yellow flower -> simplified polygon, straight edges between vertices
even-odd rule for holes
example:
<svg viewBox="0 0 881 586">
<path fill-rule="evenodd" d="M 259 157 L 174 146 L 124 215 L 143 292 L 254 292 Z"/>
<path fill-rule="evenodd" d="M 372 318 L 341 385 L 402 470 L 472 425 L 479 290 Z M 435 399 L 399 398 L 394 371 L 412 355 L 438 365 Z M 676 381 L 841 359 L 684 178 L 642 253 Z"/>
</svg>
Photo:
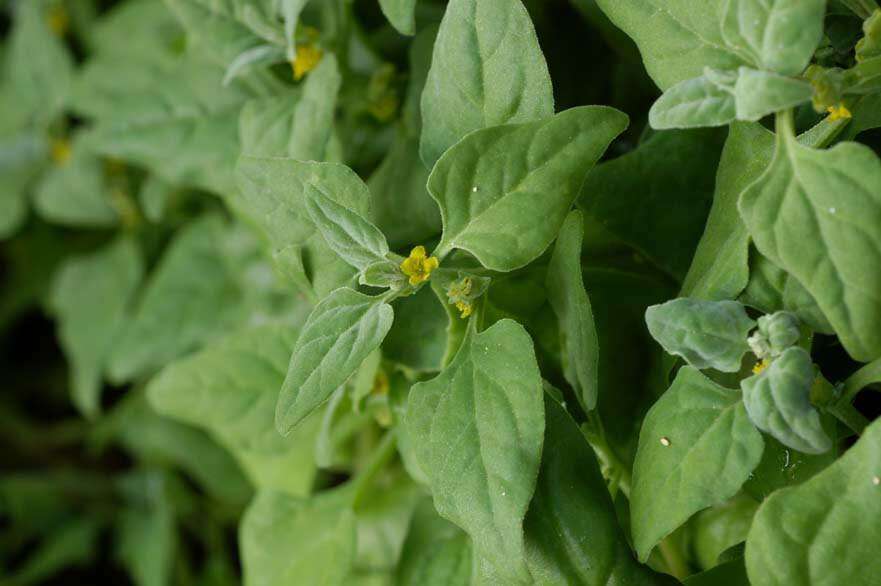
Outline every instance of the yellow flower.
<svg viewBox="0 0 881 586">
<path fill-rule="evenodd" d="M 439 262 L 437 258 L 427 256 L 426 249 L 422 246 L 417 246 L 411 250 L 409 257 L 402 262 L 400 266 L 403 273 L 409 277 L 409 283 L 414 286 L 424 282 L 430 278 L 431 272 L 439 266 Z"/>
<path fill-rule="evenodd" d="M 757 375 L 764 371 L 770 364 L 770 361 L 766 358 L 755 364 L 752 370 L 753 373 Z"/>
<path fill-rule="evenodd" d="M 842 104 L 839 104 L 835 106 L 830 106 L 826 109 L 829 114 L 828 121 L 835 121 L 843 119 L 848 119 L 852 118 L 852 114 L 847 107 Z"/>
<path fill-rule="evenodd" d="M 396 95 L 390 92 L 375 100 L 370 102 L 368 106 L 368 112 L 380 122 L 388 122 L 394 117 L 398 109 L 399 101 Z"/>
<path fill-rule="evenodd" d="M 306 43 L 302 44 L 298 44 L 296 48 L 296 57 L 291 63 L 295 80 L 299 81 L 309 72 L 315 69 L 323 56 L 323 50 L 311 43 Z"/>
<path fill-rule="evenodd" d="M 72 151 L 70 143 L 64 139 L 53 139 L 50 144 L 50 155 L 53 162 L 58 166 L 64 166 L 69 162 L 72 156 Z"/>
<path fill-rule="evenodd" d="M 460 301 L 455 303 L 456 308 L 461 312 L 461 318 L 466 318 L 471 315 L 473 310 L 473 306 L 471 302 L 465 301 Z"/>
</svg>

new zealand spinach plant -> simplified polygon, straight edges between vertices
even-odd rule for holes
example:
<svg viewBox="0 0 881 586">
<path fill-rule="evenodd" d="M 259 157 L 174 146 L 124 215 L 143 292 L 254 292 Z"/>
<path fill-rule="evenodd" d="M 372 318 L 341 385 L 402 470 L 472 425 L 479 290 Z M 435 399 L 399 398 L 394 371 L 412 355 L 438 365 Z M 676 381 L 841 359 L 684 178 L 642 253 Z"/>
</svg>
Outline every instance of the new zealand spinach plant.
<svg viewBox="0 0 881 586">
<path fill-rule="evenodd" d="M 0 225 L 3 287 L 0 299 L 3 364 L 0 570 L 0 585 L 133 583 L 140 586 L 547 585 L 872 585 L 881 582 L 881 433 L 877 392 L 881 377 L 881 8 L 871 0 L 8 0 L 0 56 Z"/>
</svg>

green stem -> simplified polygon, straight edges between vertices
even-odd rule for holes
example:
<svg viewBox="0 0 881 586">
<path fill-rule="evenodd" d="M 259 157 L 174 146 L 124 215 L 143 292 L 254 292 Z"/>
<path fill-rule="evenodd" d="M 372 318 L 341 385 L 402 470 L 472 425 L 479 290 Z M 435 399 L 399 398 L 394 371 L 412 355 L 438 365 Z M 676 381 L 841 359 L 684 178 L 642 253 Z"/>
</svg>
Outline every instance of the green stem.
<svg viewBox="0 0 881 586">
<path fill-rule="evenodd" d="M 837 403 L 826 408 L 826 411 L 834 416 L 858 435 L 862 435 L 865 428 L 870 422 L 862 414 L 857 411 L 855 407 L 848 402 L 843 403 Z"/>
<path fill-rule="evenodd" d="M 881 383 L 881 358 L 880 358 L 864 366 L 846 380 L 838 404 L 850 404 L 861 390 L 874 383 Z"/>
<path fill-rule="evenodd" d="M 396 436 L 393 431 L 389 431 L 383 437 L 363 469 L 352 482 L 351 489 L 353 493 L 352 502 L 353 508 L 357 509 L 367 490 L 374 479 L 390 460 L 394 456 L 396 447 Z"/>
<path fill-rule="evenodd" d="M 790 109 L 779 111 L 776 115 L 775 122 L 775 126 L 778 137 L 778 141 L 782 139 L 786 139 L 790 140 L 796 138 L 793 111 Z"/>
</svg>

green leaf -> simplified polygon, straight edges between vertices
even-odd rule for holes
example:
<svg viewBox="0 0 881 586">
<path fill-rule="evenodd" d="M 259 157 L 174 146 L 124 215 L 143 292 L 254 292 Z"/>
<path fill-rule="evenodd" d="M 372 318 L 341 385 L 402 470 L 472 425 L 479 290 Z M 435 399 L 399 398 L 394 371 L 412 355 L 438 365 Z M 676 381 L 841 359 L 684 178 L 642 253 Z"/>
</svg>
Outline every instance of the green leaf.
<svg viewBox="0 0 881 586">
<path fill-rule="evenodd" d="M 466 531 L 472 539 L 476 554 L 488 561 L 498 575 L 513 583 L 530 583 L 530 574 L 526 565 L 522 523 L 532 496 L 539 468 L 544 428 L 543 390 L 530 336 L 518 323 L 502 319 L 481 334 L 470 331 L 452 363 L 434 379 L 414 385 L 410 392 L 405 422 L 420 466 L 428 475 L 435 505 L 439 513 Z"/>
<path fill-rule="evenodd" d="M 59 113 L 68 100 L 74 64 L 73 59 L 62 38 L 50 30 L 48 17 L 53 4 L 46 0 L 32 0 L 14 5 L 14 26 L 8 38 L 7 49 L 4 55 L 4 92 L 10 92 L 14 99 L 25 106 L 33 123 L 44 127 Z"/>
<path fill-rule="evenodd" d="M 691 128 L 711 126 L 722 126 L 734 121 L 737 117 L 735 95 L 731 90 L 716 83 L 706 73 L 702 76 L 683 81 L 669 88 L 652 106 L 649 113 L 649 124 L 656 129 Z"/>
<path fill-rule="evenodd" d="M 755 66 L 786 76 L 800 75 L 807 66 L 822 38 L 826 4 L 825 0 L 725 0 L 724 9 L 721 20 L 723 37 L 727 46 L 741 54 Z"/>
<path fill-rule="evenodd" d="M 722 70 L 733 69 L 745 63 L 742 57 L 724 43 L 720 24 L 724 0 L 705 0 L 697 10 L 692 0 L 597 0 L 597 4 L 614 23 L 636 41 L 648 72 L 661 89 L 665 90 L 678 83 L 701 75 L 706 66 Z"/>
<path fill-rule="evenodd" d="M 405 287 L 408 278 L 403 273 L 398 264 L 389 260 L 381 260 L 370 264 L 365 267 L 359 277 L 359 283 L 366 286 L 391 288 L 396 287 Z"/>
<path fill-rule="evenodd" d="M 120 336 L 114 343 L 108 370 L 111 380 L 124 381 L 153 372 L 180 355 L 190 351 L 237 322 L 241 317 L 241 294 L 223 254 L 224 239 L 228 232 L 225 223 L 220 217 L 211 215 L 194 221 L 180 232 L 171 243 L 147 283 L 129 320 Z"/>
<path fill-rule="evenodd" d="M 223 85 L 227 85 L 237 77 L 251 68 L 260 65 L 270 66 L 285 61 L 285 53 L 283 48 L 270 44 L 263 44 L 247 49 L 238 55 L 229 65 L 224 74 Z"/>
<path fill-rule="evenodd" d="M 260 491 L 246 510 L 241 522 L 239 537 L 245 586 L 277 586 L 281 584 L 304 585 L 340 586 L 344 584 L 355 555 L 356 538 L 355 531 L 355 518 L 344 495 L 338 492 L 325 493 L 309 500 L 295 498 L 280 492 Z"/>
<path fill-rule="evenodd" d="M 881 560 L 873 554 L 881 545 L 881 535 L 878 524 L 867 521 L 881 517 L 878 464 L 881 459 L 881 420 L 868 426 L 856 444 L 832 465 L 803 484 L 777 491 L 765 500 L 756 515 L 747 541 L 746 564 L 751 583 L 757 586 L 787 585 L 797 583 L 857 584 L 869 581 L 881 571 Z"/>
<path fill-rule="evenodd" d="M 44 584 L 53 576 L 70 567 L 83 567 L 92 562 L 96 552 L 101 528 L 96 519 L 81 517 L 66 521 L 54 529 L 21 564 L 15 572 L 8 571 L 7 577 L 16 585 Z"/>
<path fill-rule="evenodd" d="M 581 212 L 573 211 L 566 218 L 557 239 L 548 269 L 547 282 L 548 297 L 559 325 L 564 373 L 568 382 L 577 391 L 577 395 L 586 409 L 591 410 L 596 406 L 598 391 L 597 375 L 599 356 L 598 340 L 590 301 L 584 287 L 581 263 L 583 220 Z"/>
<path fill-rule="evenodd" d="M 751 262 L 750 279 L 739 300 L 766 313 L 771 313 L 782 310 L 790 311 L 816 332 L 827 334 L 834 333 L 827 319 L 817 305 L 816 301 L 798 281 L 760 254 L 755 253 Z"/>
<path fill-rule="evenodd" d="M 61 265 L 55 278 L 49 304 L 58 321 L 59 339 L 71 365 L 70 383 L 73 401 L 80 411 L 91 418 L 99 413 L 104 370 L 124 328 L 131 299 L 142 279 L 144 268 L 137 245 L 129 238 L 121 238 L 107 247 L 89 255 L 71 258 Z"/>
<path fill-rule="evenodd" d="M 747 121 L 757 121 L 769 114 L 797 106 L 811 100 L 813 92 L 811 85 L 807 82 L 745 67 L 741 67 L 738 71 L 738 75 L 735 87 L 736 115 L 738 120 Z"/>
<path fill-rule="evenodd" d="M 707 507 L 722 503 L 736 494 L 761 459 L 763 444 L 762 436 L 752 425 L 740 399 L 740 393 L 717 385 L 694 368 L 687 366 L 680 369 L 671 387 L 650 410 L 642 426 L 635 463 L 631 499 L 631 515 L 634 544 L 641 561 L 646 560 L 656 544 L 695 513 Z"/>
<path fill-rule="evenodd" d="M 48 147 L 45 140 L 37 133 L 29 132 L 22 132 L 12 136 L 0 138 L 0 172 L 3 176 L 3 182 L 0 188 L 0 238 L 6 238 L 15 233 L 25 220 L 28 212 L 28 197 L 27 187 L 43 168 L 45 164 Z"/>
<path fill-rule="evenodd" d="M 328 191 L 336 191 L 336 186 L 329 184 L 309 184 L 306 188 L 306 207 L 310 217 L 327 244 L 338 256 L 360 271 L 375 263 L 383 261 L 389 252 L 388 244 L 382 232 L 368 220 L 357 212 L 336 202 L 328 195 Z M 354 180 L 358 177 L 352 174 L 348 177 Z M 350 191 L 358 191 L 357 186 Z"/>
<path fill-rule="evenodd" d="M 816 150 L 802 146 L 784 129 L 778 133 L 777 150 L 770 166 L 758 181 L 752 184 L 740 197 L 739 208 L 743 220 L 760 252 L 803 284 L 830 322 L 845 348 L 854 359 L 867 361 L 881 355 L 881 331 L 873 325 L 881 318 L 881 298 L 874 292 L 881 289 L 881 273 L 875 270 L 881 261 L 881 234 L 875 228 L 881 221 L 881 163 L 869 148 L 853 143 L 843 143 L 829 150 Z"/>
<path fill-rule="evenodd" d="M 751 421 L 760 429 L 768 433 L 787 446 L 807 454 L 818 454 L 828 451 L 833 444 L 821 425 L 819 414 L 810 402 L 810 392 L 815 377 L 813 364 L 807 351 L 799 347 L 791 347 L 774 359 L 764 371 L 741 381 L 744 404 Z"/>
<path fill-rule="evenodd" d="M 442 154 L 471 131 L 506 124 L 525 123 L 554 114 L 554 99 L 550 76 L 529 15 L 519 0 L 497 0 L 493 2 L 481 2 L 477 0 L 452 0 L 447 6 L 434 47 L 432 63 L 422 97 L 423 129 L 420 148 L 421 156 L 427 167 L 432 167 Z"/>
<path fill-rule="evenodd" d="M 276 413 L 276 427 L 283 435 L 287 435 L 312 412 L 330 398 L 331 394 L 353 374 L 368 355 L 381 344 L 392 324 L 394 317 L 393 309 L 382 298 L 372 297 L 344 288 L 334 292 L 315 307 L 304 326 L 295 346 L 285 380 L 280 393 Z"/>
<path fill-rule="evenodd" d="M 116 539 L 117 554 L 137 586 L 163 586 L 171 580 L 178 544 L 175 512 L 171 502 L 173 497 L 168 474 L 160 472 L 134 473 L 123 478 L 122 487 L 131 502 L 121 513 L 117 521 Z"/>
<path fill-rule="evenodd" d="M 681 291 L 681 295 L 703 299 L 718 300 L 734 298 L 746 287 L 750 276 L 748 260 L 749 246 L 749 235 L 739 215 L 737 208 L 738 199 L 743 190 L 759 177 L 766 168 L 773 154 L 773 135 L 758 124 L 735 123 L 731 127 L 719 164 L 713 203 L 704 233 L 699 243 Z"/>
<path fill-rule="evenodd" d="M 405 35 L 411 35 L 415 34 L 415 11 L 417 0 L 379 0 L 380 6 L 385 16 L 398 32 Z"/>
<path fill-rule="evenodd" d="M 739 372 L 743 355 L 748 350 L 747 335 L 757 324 L 747 314 L 742 304 L 732 301 L 709 301 L 687 298 L 680 298 L 646 309 L 646 323 L 651 334 L 669 354 L 680 356 L 697 369 L 713 368 L 725 372 Z"/>
<path fill-rule="evenodd" d="M 664 580 L 636 562 L 617 519 L 614 507 L 592 449 L 574 421 L 557 401 L 545 394 L 546 427 L 542 461 L 535 492 L 525 522 L 528 564 L 535 584 L 557 584 L 561 586 L 577 584 L 663 584 Z"/>
<path fill-rule="evenodd" d="M 597 165 L 588 176 L 582 188 L 577 205 L 610 232 L 637 250 L 656 265 L 680 281 L 684 278 L 705 225 L 713 198 L 717 170 L 726 134 L 722 129 L 655 132 L 640 142 L 636 149 L 624 155 Z"/>
<path fill-rule="evenodd" d="M 440 257 L 456 247 L 474 254 L 486 268 L 507 272 L 524 266 L 542 254 L 552 241 L 576 197 L 590 168 L 599 158 L 612 140 L 627 127 L 627 116 L 611 108 L 587 106 L 571 109 L 540 122 L 496 127 L 474 132 L 444 154 L 429 176 L 429 190 L 441 208 L 445 232 L 437 253 Z M 535 223 L 538 216 L 543 222 Z"/>
<path fill-rule="evenodd" d="M 71 159 L 62 164 L 54 166 L 44 175 L 36 189 L 34 203 L 36 210 L 46 221 L 77 227 L 102 227 L 113 226 L 119 222 L 119 215 L 111 199 L 115 195 L 105 181 L 105 162 L 82 146 L 82 141 L 75 140 L 72 145 Z"/>
<path fill-rule="evenodd" d="M 257 488 L 282 491 L 303 497 L 309 493 L 315 474 L 313 451 L 319 419 L 313 418 L 310 424 L 299 427 L 293 437 L 283 438 L 275 431 L 274 422 L 276 404 L 298 333 L 298 329 L 278 324 L 244 329 L 213 344 L 196 354 L 169 365 L 149 384 L 147 396 L 158 413 L 204 428 L 215 436 L 234 454 Z"/>
<path fill-rule="evenodd" d="M 745 541 L 754 515 L 759 505 L 754 499 L 744 494 L 740 494 L 724 504 L 702 511 L 696 515 L 690 525 L 690 529 L 693 536 L 692 544 L 698 563 L 704 568 L 711 568 L 719 564 L 721 555 L 730 548 Z"/>
<path fill-rule="evenodd" d="M 801 484 L 823 470 L 835 461 L 838 455 L 836 450 L 830 450 L 822 454 L 807 454 L 788 448 L 771 436 L 764 436 L 765 448 L 761 461 L 754 471 L 751 477 L 744 485 L 744 491 L 760 501 L 780 488 Z M 836 420 L 830 415 L 826 414 L 821 419 L 826 431 L 832 438 L 836 438 Z"/>
<path fill-rule="evenodd" d="M 287 59 L 292 62 L 296 57 L 296 47 L 295 43 L 296 39 L 296 31 L 301 13 L 309 0 L 280 0 L 279 5 L 279 11 L 281 14 L 284 25 L 284 35 L 287 45 Z"/>
<path fill-rule="evenodd" d="M 409 531 L 401 553 L 401 559 L 396 571 L 396 584 L 403 586 L 470 586 L 472 570 L 472 552 L 470 540 L 458 528 L 437 515 L 430 501 L 426 500 L 417 508 L 411 521 Z"/>
<path fill-rule="evenodd" d="M 257 157 L 286 157 L 306 161 L 312 160 L 321 161 L 327 158 L 333 127 L 334 114 L 337 103 L 337 96 L 342 81 L 336 59 L 333 55 L 327 55 L 298 87 L 248 101 L 242 109 L 239 121 L 239 132 L 241 143 L 241 153 Z"/>
<path fill-rule="evenodd" d="M 236 171 L 239 189 L 231 196 L 229 202 L 236 211 L 260 229 L 269 245 L 277 263 L 289 269 L 298 284 L 317 297 L 322 297 L 351 281 L 355 271 L 330 249 L 312 221 L 306 207 L 307 185 L 327 186 L 325 193 L 337 203 L 367 218 L 370 195 L 365 185 L 350 168 L 340 164 L 297 161 L 289 158 L 252 156 L 244 155 L 239 160 Z"/>
</svg>

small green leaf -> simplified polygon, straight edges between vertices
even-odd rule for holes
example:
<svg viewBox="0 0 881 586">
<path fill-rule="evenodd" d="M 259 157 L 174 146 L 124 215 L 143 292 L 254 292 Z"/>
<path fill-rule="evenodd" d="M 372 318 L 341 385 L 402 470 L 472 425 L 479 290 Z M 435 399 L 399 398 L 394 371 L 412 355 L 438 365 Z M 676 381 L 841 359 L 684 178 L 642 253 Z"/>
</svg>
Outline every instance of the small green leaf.
<svg viewBox="0 0 881 586">
<path fill-rule="evenodd" d="M 394 320 L 392 308 L 380 298 L 367 296 L 345 287 L 334 292 L 317 305 L 310 315 L 297 341 L 279 397 L 275 419 L 277 429 L 284 435 L 290 434 L 297 425 L 331 396 L 357 369 L 368 355 L 381 344 Z"/>
<path fill-rule="evenodd" d="M 810 392 L 815 377 L 810 355 L 803 348 L 791 347 L 774 359 L 764 371 L 741 381 L 744 404 L 751 420 L 757 427 L 773 436 L 786 446 L 808 454 L 818 454 L 828 451 L 832 445 L 820 422 L 819 414 L 810 402 Z"/>
<path fill-rule="evenodd" d="M 542 254 L 552 241 L 576 197 L 588 172 L 614 138 L 627 127 L 627 116 L 612 108 L 588 106 L 570 109 L 545 120 L 528 124 L 500 126 L 474 132 L 445 153 L 429 176 L 429 190 L 441 208 L 445 231 L 437 253 L 443 255 L 456 247 L 475 255 L 485 267 L 500 271 L 509 271 L 524 266 Z"/>
<path fill-rule="evenodd" d="M 539 468 L 544 429 L 544 412 L 542 384 L 530 337 L 520 325 L 510 320 L 501 320 L 482 333 L 470 331 L 453 362 L 434 379 L 414 385 L 410 392 L 405 423 L 420 466 L 428 474 L 435 505 L 440 514 L 462 528 L 470 535 L 477 555 L 486 560 L 497 574 L 511 583 L 530 583 L 530 574 L 526 565 L 522 523 L 534 490 Z"/>
<path fill-rule="evenodd" d="M 496 0 L 492 2 L 473 0 L 452 0 L 447 6 L 434 47 L 432 62 L 422 97 L 423 128 L 420 149 L 421 156 L 427 167 L 432 167 L 445 151 L 471 131 L 506 124 L 525 123 L 554 114 L 554 99 L 550 76 L 528 13 L 519 0 Z"/>
<path fill-rule="evenodd" d="M 742 493 L 725 503 L 698 513 L 689 524 L 693 537 L 692 544 L 697 560 L 703 568 L 711 568 L 717 565 L 723 552 L 736 545 L 745 542 L 752 520 L 759 505 L 758 501 Z"/>
<path fill-rule="evenodd" d="M 746 564 L 751 584 L 758 586 L 784 586 L 815 583 L 840 584 L 871 583 L 881 572 L 881 559 L 875 554 L 881 546 L 881 527 L 872 521 L 881 517 L 881 501 L 879 497 L 881 472 L 881 421 L 876 421 L 866 429 L 856 444 L 828 468 L 802 484 L 775 492 L 764 501 L 753 522 L 746 546 Z"/>
<path fill-rule="evenodd" d="M 359 278 L 359 283 L 366 286 L 391 288 L 403 286 L 407 283 L 407 278 L 401 270 L 399 264 L 389 260 L 379 260 L 364 267 Z"/>
<path fill-rule="evenodd" d="M 584 287 L 581 263 L 583 220 L 581 212 L 573 210 L 567 217 L 559 233 L 548 269 L 547 283 L 548 297 L 559 324 L 564 373 L 568 382 L 576 390 L 583 406 L 590 411 L 597 403 L 598 387 L 597 375 L 599 356 L 599 345 L 590 301 Z"/>
<path fill-rule="evenodd" d="M 100 398 L 105 367 L 124 327 L 130 301 L 142 279 L 144 269 L 138 248 L 131 239 L 121 238 L 108 247 L 86 256 L 70 258 L 60 267 L 52 289 L 50 305 L 58 320 L 59 336 L 63 348 L 71 364 L 71 390 L 74 404 L 87 416 L 96 416 L 100 409 Z"/>
<path fill-rule="evenodd" d="M 333 189 L 332 185 L 310 184 L 306 188 L 306 207 L 311 219 L 329 247 L 345 261 L 360 271 L 364 271 L 370 265 L 383 261 L 389 252 L 389 248 L 385 238 L 380 230 L 357 212 L 336 202 L 324 190 Z M 350 177 L 354 180 L 356 177 L 353 173 Z"/>
<path fill-rule="evenodd" d="M 777 150 L 770 168 L 740 196 L 739 209 L 744 222 L 761 253 L 804 285 L 834 328 L 846 350 L 857 360 L 869 361 L 881 355 L 881 329 L 874 327 L 881 316 L 881 298 L 876 293 L 881 287 L 881 272 L 874 269 L 881 264 L 881 232 L 875 229 L 881 222 L 881 163 L 871 149 L 855 143 L 843 143 L 829 150 L 817 150 L 801 146 L 784 127 L 778 134 Z"/>
<path fill-rule="evenodd" d="M 748 350 L 747 335 L 757 324 L 746 313 L 742 304 L 732 301 L 708 301 L 686 298 L 680 298 L 646 309 L 646 323 L 651 334 L 669 354 L 680 356 L 697 369 L 713 368 L 725 372 L 737 372 L 740 368 L 742 356 Z"/>
<path fill-rule="evenodd" d="M 646 560 L 656 544 L 701 509 L 721 503 L 735 495 L 761 459 L 763 448 L 762 437 L 749 420 L 738 392 L 718 386 L 694 368 L 686 366 L 679 371 L 671 387 L 650 410 L 643 423 L 635 462 L 631 500 L 631 515 L 634 544 L 641 561 Z"/>
<path fill-rule="evenodd" d="M 723 38 L 728 47 L 747 58 L 754 66 L 786 76 L 795 76 L 801 74 L 808 64 L 822 38 L 826 4 L 825 0 L 725 0 L 724 10 L 721 21 Z"/>
<path fill-rule="evenodd" d="M 813 89 L 808 82 L 745 67 L 741 67 L 738 71 L 737 81 L 735 87 L 736 116 L 739 121 L 757 121 L 769 114 L 797 106 L 811 100 Z"/>
<path fill-rule="evenodd" d="M 721 126 L 734 121 L 737 117 L 735 95 L 728 89 L 710 80 L 706 75 L 683 81 L 668 89 L 652 106 L 649 113 L 649 124 L 656 129 L 691 128 L 711 126 Z"/>
<path fill-rule="evenodd" d="M 281 492 L 259 491 L 243 515 L 239 536 L 245 586 L 277 586 L 283 584 L 338 586 L 345 584 L 356 554 L 356 523 L 345 493 L 329 492 L 307 500 L 292 497 Z"/>
<path fill-rule="evenodd" d="M 386 17 L 396 30 L 405 35 L 413 35 L 415 32 L 415 11 L 417 0 L 379 0 L 380 7 Z"/>
<path fill-rule="evenodd" d="M 309 0 L 279 0 L 278 6 L 284 25 L 284 37 L 286 41 L 287 49 L 287 59 L 293 61 L 296 57 L 296 31 L 301 13 Z"/>
</svg>

